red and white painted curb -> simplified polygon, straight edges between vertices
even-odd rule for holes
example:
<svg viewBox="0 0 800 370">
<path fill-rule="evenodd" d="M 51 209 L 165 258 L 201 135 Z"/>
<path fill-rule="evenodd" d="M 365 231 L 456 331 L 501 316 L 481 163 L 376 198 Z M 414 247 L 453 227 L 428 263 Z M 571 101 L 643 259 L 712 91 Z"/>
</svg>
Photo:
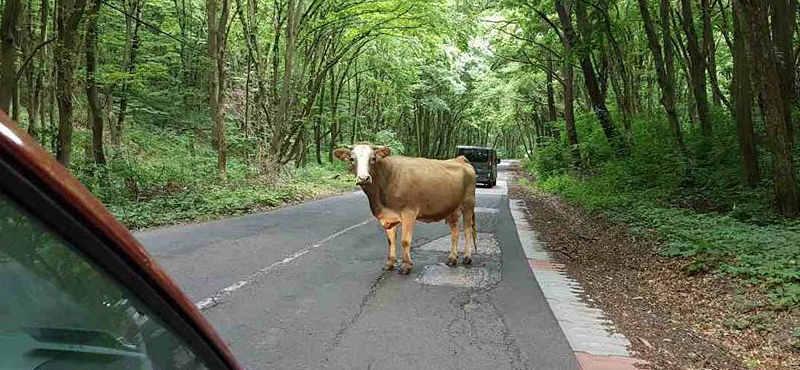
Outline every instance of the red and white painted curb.
<svg viewBox="0 0 800 370">
<path fill-rule="evenodd" d="M 557 263 L 543 246 L 536 233 L 525 218 L 526 208 L 523 201 L 510 199 L 510 207 L 520 241 L 530 267 L 548 302 L 580 365 L 582 370 L 636 370 L 635 364 L 644 364 L 644 361 L 633 358 L 628 350 L 630 343 L 624 335 L 616 332 L 612 322 L 606 319 L 603 311 L 590 306 L 581 300 L 582 288 L 579 283 L 567 275 L 562 264 Z"/>
</svg>

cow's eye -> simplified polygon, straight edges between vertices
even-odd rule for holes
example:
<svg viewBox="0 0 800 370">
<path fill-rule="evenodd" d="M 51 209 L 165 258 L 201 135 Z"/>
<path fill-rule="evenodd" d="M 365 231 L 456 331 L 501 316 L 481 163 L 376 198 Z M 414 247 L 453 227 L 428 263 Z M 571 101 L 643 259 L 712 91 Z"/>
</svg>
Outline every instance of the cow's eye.
<svg viewBox="0 0 800 370">
<path fill-rule="evenodd" d="M 377 157 L 372 157 L 371 160 L 371 162 L 375 163 L 377 159 Z"/>
</svg>

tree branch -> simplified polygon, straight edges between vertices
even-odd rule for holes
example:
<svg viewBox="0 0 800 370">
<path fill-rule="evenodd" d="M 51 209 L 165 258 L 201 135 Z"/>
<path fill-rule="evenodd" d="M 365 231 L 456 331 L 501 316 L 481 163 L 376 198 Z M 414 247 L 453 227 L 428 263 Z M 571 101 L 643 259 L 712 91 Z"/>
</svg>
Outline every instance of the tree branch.
<svg viewBox="0 0 800 370">
<path fill-rule="evenodd" d="M 501 28 L 496 28 L 497 30 L 518 40 L 528 42 L 540 47 L 545 50 L 557 57 L 561 59 L 561 54 L 560 54 L 550 47 L 539 42 L 533 39 L 528 38 L 516 35 L 515 33 L 507 31 Z M 510 24 L 512 22 L 507 22 Z"/>
<path fill-rule="evenodd" d="M 524 2 L 523 5 L 532 10 L 555 31 L 558 36 L 563 39 L 564 36 L 560 29 L 553 21 L 549 19 L 549 17 L 534 6 Z"/>
<path fill-rule="evenodd" d="M 33 49 L 20 67 L 16 77 L 16 82 L 20 79 L 36 54 L 37 54 L 38 50 L 56 40 L 58 38 L 55 36 L 38 45 Z"/>
</svg>

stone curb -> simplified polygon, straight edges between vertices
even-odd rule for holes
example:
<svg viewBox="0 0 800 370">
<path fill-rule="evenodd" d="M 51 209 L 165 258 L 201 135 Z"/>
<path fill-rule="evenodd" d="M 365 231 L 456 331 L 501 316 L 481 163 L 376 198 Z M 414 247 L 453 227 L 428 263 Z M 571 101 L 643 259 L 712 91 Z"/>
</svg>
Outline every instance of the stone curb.
<svg viewBox="0 0 800 370">
<path fill-rule="evenodd" d="M 632 357 L 628 350 L 630 343 L 624 335 L 616 332 L 612 322 L 606 318 L 602 310 L 592 307 L 581 300 L 583 290 L 578 282 L 570 278 L 566 272 L 563 264 L 557 263 L 539 240 L 536 232 L 527 221 L 525 215 L 527 211 L 524 202 L 520 200 L 509 199 L 511 211 L 522 247 L 530 267 L 574 353 L 582 370 L 637 370 L 636 364 L 646 364 L 646 362 Z"/>
</svg>

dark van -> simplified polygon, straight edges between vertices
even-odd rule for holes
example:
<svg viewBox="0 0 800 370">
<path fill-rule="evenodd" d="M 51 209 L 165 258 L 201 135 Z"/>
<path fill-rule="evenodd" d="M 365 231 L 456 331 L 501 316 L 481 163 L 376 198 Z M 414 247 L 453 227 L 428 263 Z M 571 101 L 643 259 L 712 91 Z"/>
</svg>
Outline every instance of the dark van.
<svg viewBox="0 0 800 370">
<path fill-rule="evenodd" d="M 497 173 L 497 166 L 500 162 L 500 159 L 494 149 L 485 147 L 465 146 L 457 146 L 457 155 L 463 155 L 470 161 L 476 172 L 476 182 L 492 187 L 496 185 Z"/>
</svg>

